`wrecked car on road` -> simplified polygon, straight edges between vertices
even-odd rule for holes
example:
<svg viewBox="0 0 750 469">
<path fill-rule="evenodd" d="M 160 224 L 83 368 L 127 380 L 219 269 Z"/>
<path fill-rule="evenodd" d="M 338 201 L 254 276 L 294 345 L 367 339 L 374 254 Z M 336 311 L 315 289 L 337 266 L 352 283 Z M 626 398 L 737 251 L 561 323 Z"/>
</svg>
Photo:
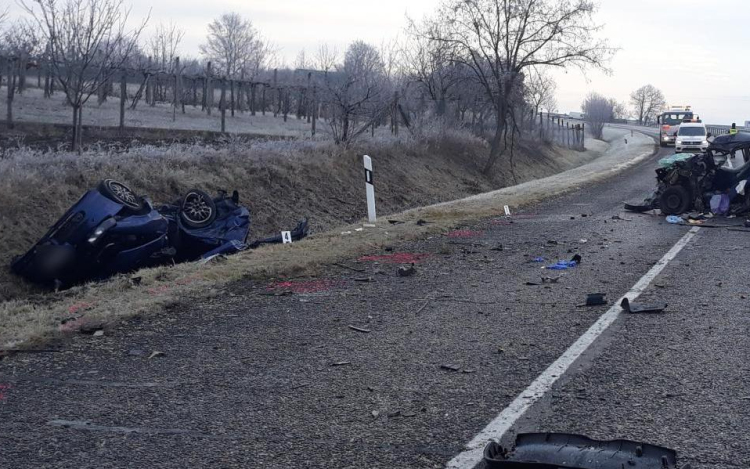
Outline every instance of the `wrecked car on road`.
<svg viewBox="0 0 750 469">
<path fill-rule="evenodd" d="M 222 254 L 229 254 L 262 244 L 276 242 L 277 236 L 247 244 L 251 221 L 249 210 L 240 204 L 237 190 L 230 196 L 221 190 L 215 198 L 198 189 L 191 189 L 181 199 L 157 209 L 149 198 L 138 195 L 122 182 L 106 179 L 95 189 L 87 191 L 49 230 L 27 253 L 12 260 L 11 271 L 32 282 L 57 288 L 67 287 L 89 280 L 100 280 L 116 274 L 173 262 L 190 261 Z M 307 221 L 302 221 L 291 236 L 298 241 L 308 234 Z"/>
<path fill-rule="evenodd" d="M 657 170 L 657 190 L 641 204 L 626 204 L 625 208 L 632 211 L 646 211 L 659 208 L 664 215 L 678 215 L 691 211 L 712 213 L 724 215 L 750 212 L 750 198 L 745 188 L 750 175 L 750 134 L 738 133 L 733 135 L 724 135 L 716 137 L 705 152 L 692 154 L 682 153 L 660 160 Z M 737 168 L 733 168 L 727 165 L 727 161 L 737 153 L 742 153 L 744 164 Z"/>
</svg>

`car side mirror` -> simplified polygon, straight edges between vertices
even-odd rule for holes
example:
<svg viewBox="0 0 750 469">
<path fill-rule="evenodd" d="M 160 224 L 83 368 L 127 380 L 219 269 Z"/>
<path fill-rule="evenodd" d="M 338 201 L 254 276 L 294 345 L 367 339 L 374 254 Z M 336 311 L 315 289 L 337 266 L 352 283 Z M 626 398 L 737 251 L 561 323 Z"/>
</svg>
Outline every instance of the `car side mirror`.
<svg viewBox="0 0 750 469">
<path fill-rule="evenodd" d="M 707 133 L 707 138 L 710 138 L 714 135 L 710 132 Z"/>
</svg>

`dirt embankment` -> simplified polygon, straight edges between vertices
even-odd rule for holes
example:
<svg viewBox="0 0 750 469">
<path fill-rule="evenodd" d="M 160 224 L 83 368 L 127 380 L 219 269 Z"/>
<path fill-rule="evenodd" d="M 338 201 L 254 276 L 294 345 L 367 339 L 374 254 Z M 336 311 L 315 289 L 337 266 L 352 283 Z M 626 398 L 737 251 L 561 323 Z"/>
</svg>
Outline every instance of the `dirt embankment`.
<svg viewBox="0 0 750 469">
<path fill-rule="evenodd" d="M 349 148 L 341 148 L 327 142 L 235 140 L 222 146 L 174 145 L 166 147 L 140 146 L 124 152 L 90 151 L 81 155 L 64 152 L 43 153 L 35 150 L 13 150 L 0 160 L 0 259 L 0 301 L 21 297 L 33 292 L 30 287 L 11 275 L 6 267 L 12 258 L 28 249 L 67 208 L 101 179 L 108 177 L 124 181 L 139 193 L 149 195 L 157 204 L 172 201 L 189 188 L 196 187 L 209 191 L 237 189 L 253 214 L 252 238 L 292 226 L 300 217 L 309 217 L 313 231 L 322 231 L 359 220 L 366 215 L 362 161 L 362 154 L 369 154 L 374 160 L 378 214 L 382 215 L 481 193 L 559 172 L 581 164 L 599 155 L 597 151 L 583 153 L 525 146 L 515 152 L 516 177 L 509 172 L 507 161 L 502 161 L 490 176 L 480 173 L 487 150 L 482 142 L 462 133 L 447 131 L 419 141 L 411 138 L 364 142 Z"/>
</svg>

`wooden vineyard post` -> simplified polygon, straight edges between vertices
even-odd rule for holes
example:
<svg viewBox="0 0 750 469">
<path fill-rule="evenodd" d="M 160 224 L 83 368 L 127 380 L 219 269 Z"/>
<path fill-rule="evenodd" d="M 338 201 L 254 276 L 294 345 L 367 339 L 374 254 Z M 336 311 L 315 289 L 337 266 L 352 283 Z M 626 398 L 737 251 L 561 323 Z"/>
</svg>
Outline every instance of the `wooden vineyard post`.
<svg viewBox="0 0 750 469">
<path fill-rule="evenodd" d="M 267 86 L 265 84 L 262 86 L 261 105 L 261 111 L 263 116 L 265 116 L 266 112 L 266 90 Z"/>
<path fill-rule="evenodd" d="M 585 123 L 582 123 L 581 128 L 581 147 L 580 145 L 581 150 L 585 150 Z"/>
<path fill-rule="evenodd" d="M 221 90 L 220 101 L 219 106 L 221 114 L 221 132 L 224 133 L 226 132 L 226 77 L 222 77 L 221 84 Z"/>
<path fill-rule="evenodd" d="M 234 117 L 235 115 L 235 81 L 231 79 L 230 80 L 230 106 L 231 116 Z"/>
<path fill-rule="evenodd" d="M 285 123 L 287 122 L 289 110 L 290 110 L 290 103 L 289 92 L 288 90 L 284 90 L 283 97 L 284 95 L 283 106 L 283 119 Z"/>
<path fill-rule="evenodd" d="M 237 105 L 237 109 L 240 113 L 244 113 L 245 106 L 244 105 L 244 96 L 246 89 L 246 83 L 243 79 L 237 82 L 237 99 L 236 97 Z"/>
<path fill-rule="evenodd" d="M 207 115 L 211 116 L 211 109 L 213 102 L 213 86 L 211 76 L 211 71 L 212 65 L 210 61 L 207 64 L 205 82 L 205 91 L 204 95 L 205 107 L 207 111 Z"/>
<path fill-rule="evenodd" d="M 123 70 L 121 74 L 120 87 L 120 103 L 119 126 L 119 130 L 124 132 L 125 112 L 125 107 L 127 99 L 127 73 Z"/>
<path fill-rule="evenodd" d="M 14 67 L 15 63 L 15 59 L 8 59 L 7 62 L 7 115 L 6 119 L 7 127 L 10 129 L 14 128 L 13 120 L 12 105 L 14 94 L 15 82 L 16 80 Z"/>
<path fill-rule="evenodd" d="M 273 86 L 277 96 L 276 97 L 277 105 L 274 110 L 274 117 L 277 117 L 279 112 L 281 111 L 281 93 L 278 87 L 278 70 L 274 68 L 273 79 Z"/>
<path fill-rule="evenodd" d="M 176 114 L 177 108 L 180 104 L 180 91 L 180 58 L 176 56 L 174 66 L 174 75 L 173 98 L 173 122 L 176 121 Z"/>
<path fill-rule="evenodd" d="M 312 109 L 312 103 L 314 98 L 311 97 L 311 78 L 312 72 L 308 72 L 307 79 L 307 84 L 306 97 L 307 99 L 305 105 L 305 112 L 308 125 L 311 122 L 312 116 L 311 117 Z"/>
<path fill-rule="evenodd" d="M 394 127 L 393 125 L 395 135 L 398 136 L 399 132 L 399 113 L 398 109 L 399 103 L 399 93 L 400 92 L 396 91 L 394 97 L 394 106 L 393 104 L 394 109 L 393 111 Z"/>
<path fill-rule="evenodd" d="M 152 57 L 148 57 L 147 66 L 145 73 L 145 97 L 146 103 L 150 106 L 153 100 L 153 88 L 151 76 Z"/>
<path fill-rule="evenodd" d="M 312 93 L 312 108 L 310 113 L 312 122 L 311 123 L 311 129 L 312 137 L 315 137 L 316 132 L 317 118 L 318 107 L 317 98 L 317 87 L 314 85 Z"/>
</svg>

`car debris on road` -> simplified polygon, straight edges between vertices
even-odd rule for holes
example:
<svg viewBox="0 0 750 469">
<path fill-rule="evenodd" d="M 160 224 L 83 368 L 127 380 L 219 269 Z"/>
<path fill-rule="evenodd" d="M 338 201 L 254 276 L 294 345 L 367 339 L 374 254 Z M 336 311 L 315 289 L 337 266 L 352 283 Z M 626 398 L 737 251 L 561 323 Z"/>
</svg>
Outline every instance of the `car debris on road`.
<svg viewBox="0 0 750 469">
<path fill-rule="evenodd" d="M 650 444 L 628 440 L 617 440 L 605 441 L 592 439 L 585 436 L 563 433 L 523 433 L 516 436 L 514 447 L 509 451 L 498 443 L 490 442 L 484 449 L 483 457 L 486 469 L 535 468 L 544 469 L 559 468 L 582 469 L 620 469 L 624 468 L 645 469 L 676 469 L 677 454 L 674 450 Z"/>
<path fill-rule="evenodd" d="M 101 280 L 118 273 L 132 272 L 141 268 L 178 262 L 208 259 L 237 252 L 264 244 L 282 242 L 281 235 L 247 244 L 251 221 L 250 211 L 240 203 L 238 191 L 234 191 L 231 196 L 221 190 L 215 198 L 198 189 L 191 189 L 178 201 L 156 208 L 148 197 L 138 195 L 126 185 L 112 179 L 105 179 L 94 189 L 87 191 L 49 230 L 30 250 L 12 261 L 11 268 L 14 273 L 32 282 L 57 288 L 65 288 L 89 280 Z M 308 235 L 307 220 L 303 220 L 291 233 L 296 241 Z"/>
<path fill-rule="evenodd" d="M 628 313 L 661 313 L 666 309 L 668 305 L 664 303 L 660 304 L 647 305 L 634 303 L 631 303 L 628 298 L 624 298 L 621 302 L 621 306 L 624 311 Z"/>
</svg>

